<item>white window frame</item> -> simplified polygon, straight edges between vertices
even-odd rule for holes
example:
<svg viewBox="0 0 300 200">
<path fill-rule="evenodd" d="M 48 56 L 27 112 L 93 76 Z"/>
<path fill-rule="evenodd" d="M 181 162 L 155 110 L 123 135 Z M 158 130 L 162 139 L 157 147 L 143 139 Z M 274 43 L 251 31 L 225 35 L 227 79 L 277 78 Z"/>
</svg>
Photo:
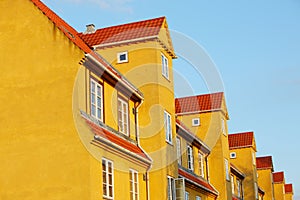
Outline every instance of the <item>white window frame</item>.
<svg viewBox="0 0 300 200">
<path fill-rule="evenodd" d="M 196 200 L 201 200 L 203 199 L 199 196 L 196 196 Z"/>
<path fill-rule="evenodd" d="M 169 176 L 167 176 L 167 190 L 168 200 L 174 200 L 176 199 L 175 194 L 175 181 L 173 177 Z"/>
<path fill-rule="evenodd" d="M 256 165 L 256 156 L 255 152 L 252 152 L 252 155 L 253 165 Z"/>
<path fill-rule="evenodd" d="M 187 161 L 188 165 L 188 169 L 192 171 L 194 171 L 194 162 L 193 153 L 193 149 L 191 145 L 188 145 L 187 148 L 187 153 L 188 163 Z"/>
<path fill-rule="evenodd" d="M 178 137 L 176 137 L 177 152 L 177 158 L 178 164 L 182 165 L 182 157 L 181 154 L 182 156 L 181 145 L 181 139 Z"/>
<path fill-rule="evenodd" d="M 240 199 L 241 195 L 242 187 L 242 183 L 240 179 L 238 179 L 236 180 L 237 186 L 237 195 Z"/>
<path fill-rule="evenodd" d="M 189 200 L 189 192 L 185 191 L 185 200 Z"/>
<path fill-rule="evenodd" d="M 254 183 L 255 195 L 255 196 L 257 200 L 259 196 L 258 193 L 258 184 L 256 182 Z"/>
<path fill-rule="evenodd" d="M 224 136 L 227 136 L 225 123 L 225 119 L 222 118 L 221 121 L 221 130 Z"/>
<path fill-rule="evenodd" d="M 164 111 L 164 126 L 166 138 L 166 141 L 170 144 L 172 144 L 172 124 L 171 115 L 166 111 Z"/>
<path fill-rule="evenodd" d="M 204 178 L 204 154 L 203 153 L 199 151 L 198 154 L 199 169 L 199 175 Z"/>
<path fill-rule="evenodd" d="M 234 179 L 234 175 L 231 174 L 230 177 L 231 175 L 231 184 L 232 194 L 235 194 L 235 186 Z"/>
<path fill-rule="evenodd" d="M 102 182 L 103 181 L 102 185 L 103 191 L 103 197 L 107 199 L 113 199 L 114 197 L 114 173 L 113 162 L 107 159 L 103 158 L 102 159 L 102 177 L 105 177 L 105 181 L 103 178 Z M 109 183 L 109 178 L 111 175 L 111 183 Z M 109 172 L 109 164 L 111 168 L 111 172 Z M 111 194 L 109 193 L 110 189 L 111 187 Z"/>
<path fill-rule="evenodd" d="M 161 54 L 162 69 L 162 74 L 165 78 L 169 80 L 169 70 L 168 61 L 167 57 L 163 54 Z"/>
<path fill-rule="evenodd" d="M 232 159 L 236 159 L 237 155 L 236 156 L 236 152 L 231 152 L 230 155 L 231 160 Z"/>
<path fill-rule="evenodd" d="M 226 180 L 229 181 L 230 181 L 229 167 L 229 164 L 227 159 L 224 159 L 225 170 Z"/>
<path fill-rule="evenodd" d="M 192 125 L 193 127 L 200 126 L 200 118 L 193 118 L 192 121 Z M 197 122 L 199 123 L 196 123 Z"/>
<path fill-rule="evenodd" d="M 90 78 L 90 110 L 91 116 L 103 122 L 103 89 L 102 85 L 97 82 L 92 78 Z M 100 91 L 97 90 L 99 89 Z M 99 99 L 99 103 L 98 101 Z M 94 113 L 93 111 L 94 109 Z"/>
<path fill-rule="evenodd" d="M 129 119 L 128 106 L 128 102 L 119 97 L 118 100 L 118 126 L 119 132 L 120 132 L 128 136 L 129 136 Z"/>
<path fill-rule="evenodd" d="M 138 172 L 135 170 L 131 169 L 129 170 L 130 180 L 130 195 L 132 200 L 139 200 L 139 189 Z"/>
<path fill-rule="evenodd" d="M 128 62 L 128 52 L 126 51 L 122 52 L 117 53 L 117 62 L 119 63 L 123 63 Z M 125 60 L 122 60 L 120 59 L 122 55 L 125 55 Z"/>
</svg>

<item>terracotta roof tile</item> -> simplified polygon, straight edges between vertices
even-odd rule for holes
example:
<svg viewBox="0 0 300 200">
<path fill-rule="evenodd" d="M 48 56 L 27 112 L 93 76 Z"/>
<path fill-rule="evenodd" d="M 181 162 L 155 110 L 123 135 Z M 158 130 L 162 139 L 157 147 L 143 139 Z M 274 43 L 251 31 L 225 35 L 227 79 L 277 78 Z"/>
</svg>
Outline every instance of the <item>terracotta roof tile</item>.
<svg viewBox="0 0 300 200">
<path fill-rule="evenodd" d="M 198 177 L 193 174 L 190 173 L 185 170 L 184 170 L 180 168 L 178 170 L 179 175 L 180 175 L 188 180 L 193 182 L 197 184 L 203 189 L 210 193 L 215 195 L 216 197 L 218 194 L 218 193 L 212 185 L 205 180 Z"/>
<path fill-rule="evenodd" d="M 285 193 L 293 193 L 293 188 L 292 184 L 286 184 L 284 185 L 285 189 Z"/>
<path fill-rule="evenodd" d="M 284 181 L 284 172 L 274 172 L 273 175 L 273 182 L 276 183 L 283 183 Z"/>
<path fill-rule="evenodd" d="M 158 18 L 141 21 L 126 24 L 114 26 L 109 27 L 96 30 L 96 31 L 97 32 L 88 34 L 80 33 L 79 36 L 90 46 L 100 45 L 113 43 L 130 40 L 145 38 L 158 35 L 161 28 L 165 19 L 165 17 L 160 17 Z"/>
<path fill-rule="evenodd" d="M 92 51 L 84 41 L 78 36 L 78 32 L 62 19 L 54 12 L 43 3 L 39 0 L 31 0 L 36 6 L 38 8 L 43 12 L 45 16 L 46 16 L 63 32 L 72 42 L 86 53 L 90 53 Z"/>
<path fill-rule="evenodd" d="M 211 110 L 221 109 L 224 94 L 223 92 L 219 92 L 217 93 L 207 94 L 195 96 L 184 97 L 175 99 L 175 110 L 177 114 L 189 112 L 212 111 Z"/>
<path fill-rule="evenodd" d="M 254 133 L 252 132 L 243 132 L 245 133 L 241 133 L 229 134 L 228 136 L 229 148 L 232 149 L 238 148 L 253 147 L 254 137 Z"/>
<path fill-rule="evenodd" d="M 269 169 L 273 170 L 273 167 L 272 156 L 266 156 L 264 157 L 257 157 L 256 160 L 256 165 L 257 169 Z"/>
<path fill-rule="evenodd" d="M 110 142 L 115 144 L 133 153 L 138 156 L 142 157 L 147 160 L 150 161 L 149 157 L 146 154 L 142 149 L 135 144 L 123 138 L 122 138 L 114 133 L 96 124 L 92 121 L 84 117 L 85 120 L 88 125 L 91 129 L 94 134 L 109 141 Z"/>
</svg>

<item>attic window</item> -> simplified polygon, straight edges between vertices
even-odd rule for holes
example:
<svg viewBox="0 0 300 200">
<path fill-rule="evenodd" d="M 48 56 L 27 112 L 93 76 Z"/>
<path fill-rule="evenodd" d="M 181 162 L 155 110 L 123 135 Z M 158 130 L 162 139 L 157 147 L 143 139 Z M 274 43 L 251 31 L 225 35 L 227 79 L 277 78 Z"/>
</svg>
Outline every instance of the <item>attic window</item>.
<svg viewBox="0 0 300 200">
<path fill-rule="evenodd" d="M 236 157 L 236 152 L 231 152 L 230 154 L 230 158 L 233 159 L 237 158 Z"/>
<path fill-rule="evenodd" d="M 192 126 L 200 126 L 200 118 L 193 118 L 192 121 Z"/>
<path fill-rule="evenodd" d="M 117 62 L 119 63 L 123 63 L 128 62 L 128 52 L 127 51 L 125 52 L 121 52 L 117 54 Z"/>
</svg>

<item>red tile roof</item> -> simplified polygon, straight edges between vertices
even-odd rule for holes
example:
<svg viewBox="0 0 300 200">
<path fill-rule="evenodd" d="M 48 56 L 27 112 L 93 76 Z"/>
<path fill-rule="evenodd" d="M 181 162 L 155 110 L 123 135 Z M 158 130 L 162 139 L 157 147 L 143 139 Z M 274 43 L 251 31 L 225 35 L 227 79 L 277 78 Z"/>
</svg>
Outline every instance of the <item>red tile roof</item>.
<svg viewBox="0 0 300 200">
<path fill-rule="evenodd" d="M 224 93 L 223 92 L 219 92 L 217 93 L 207 94 L 195 96 L 186 97 L 178 98 L 175 99 L 175 110 L 177 114 L 191 112 L 195 112 L 208 111 L 217 110 L 221 109 Z"/>
<path fill-rule="evenodd" d="M 272 156 L 266 156 L 264 157 L 257 157 L 256 160 L 256 165 L 257 169 L 269 169 L 273 170 L 273 167 Z"/>
<path fill-rule="evenodd" d="M 39 0 L 31 0 L 36 6 L 38 8 L 43 12 L 45 16 L 46 16 L 63 32 L 72 42 L 86 53 L 90 53 L 92 51 L 84 41 L 78 36 L 78 32 L 62 19 L 54 12 L 43 3 Z"/>
<path fill-rule="evenodd" d="M 185 178 L 189 181 L 192 181 L 190 182 L 195 183 L 203 189 L 212 194 L 216 196 L 218 196 L 218 191 L 216 191 L 216 189 L 209 183 L 205 180 L 198 177 L 193 174 L 190 173 L 180 168 L 178 170 L 179 175 Z"/>
<path fill-rule="evenodd" d="M 283 183 L 284 181 L 284 172 L 274 172 L 273 175 L 273 182 L 276 183 Z"/>
<path fill-rule="evenodd" d="M 243 148 L 248 147 L 255 147 L 253 146 L 254 138 L 254 133 L 252 132 L 243 132 L 245 133 L 240 133 L 230 134 L 228 135 L 229 149 Z"/>
<path fill-rule="evenodd" d="M 100 126 L 89 119 L 88 119 L 85 117 L 83 117 L 88 125 L 91 129 L 93 133 L 97 136 L 109 141 L 109 143 L 113 143 L 115 144 L 123 149 L 125 149 L 130 152 L 137 156 L 147 160 L 150 161 L 149 157 L 146 154 L 140 147 L 133 143 L 129 141 L 124 138 L 122 138 L 114 133 Z"/>
<path fill-rule="evenodd" d="M 87 34 L 81 33 L 79 35 L 89 46 L 93 46 L 107 44 L 115 43 L 125 41 L 133 40 L 137 39 L 148 38 L 152 36 L 157 36 L 165 20 L 165 17 L 160 17 L 158 18 L 141 21 L 115 26 L 99 29 L 94 33 Z"/>
<path fill-rule="evenodd" d="M 286 184 L 284 185 L 285 189 L 285 193 L 293 193 L 293 188 L 292 184 Z"/>
</svg>

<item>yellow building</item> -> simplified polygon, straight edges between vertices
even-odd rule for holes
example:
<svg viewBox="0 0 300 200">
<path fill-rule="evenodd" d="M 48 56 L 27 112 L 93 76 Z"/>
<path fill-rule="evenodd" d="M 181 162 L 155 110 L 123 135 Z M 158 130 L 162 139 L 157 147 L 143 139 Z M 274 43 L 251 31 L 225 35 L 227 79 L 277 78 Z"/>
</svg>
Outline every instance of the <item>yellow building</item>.
<svg viewBox="0 0 300 200">
<path fill-rule="evenodd" d="M 230 170 L 231 174 L 230 175 L 231 182 L 232 196 L 232 200 L 243 200 L 244 196 L 244 191 L 243 182 L 245 178 L 245 176 L 236 166 L 231 163 Z"/>
<path fill-rule="evenodd" d="M 175 100 L 176 114 L 177 118 L 185 124 L 189 129 L 193 133 L 203 141 L 211 150 L 208 160 L 209 169 L 208 178 L 209 182 L 214 186 L 219 193 L 218 199 L 225 200 L 231 200 L 232 198 L 230 178 L 230 169 L 229 150 L 227 134 L 227 120 L 229 119 L 224 95 L 221 91 L 220 93 L 215 93 L 188 97 L 178 98 Z"/>
<path fill-rule="evenodd" d="M 293 200 L 293 185 L 291 184 L 285 184 L 284 188 L 285 186 L 285 200 Z"/>
<path fill-rule="evenodd" d="M 258 186 L 257 181 L 256 158 L 256 145 L 254 136 L 254 132 L 246 132 L 242 133 L 229 134 L 228 139 L 229 143 L 230 155 L 230 161 L 236 166 L 245 174 L 245 178 L 243 182 L 244 190 L 244 200 L 248 200 L 259 199 Z"/>
<path fill-rule="evenodd" d="M 179 167 L 178 171 L 179 177 L 177 183 L 176 198 L 180 199 L 184 197 L 186 199 L 206 200 L 213 199 L 217 199 L 218 193 L 214 187 L 208 182 L 208 164 L 207 159 L 211 150 L 194 134 L 180 121 L 176 119 L 176 129 L 177 135 L 176 139 L 178 164 Z M 182 191 L 179 195 L 180 187 L 184 190 Z M 178 186 L 181 182 L 181 187 Z"/>
<path fill-rule="evenodd" d="M 274 189 L 272 172 L 274 171 L 272 157 L 270 156 L 266 156 L 262 157 L 257 157 L 256 160 L 256 164 L 258 176 L 258 185 L 265 191 L 264 200 L 274 200 Z"/>
<path fill-rule="evenodd" d="M 273 176 L 274 190 L 274 194 L 275 200 L 285 200 L 285 183 L 284 172 L 273 172 Z"/>
<path fill-rule="evenodd" d="M 151 161 L 139 145 L 136 125 L 137 115 L 130 111 L 137 108 L 143 100 L 143 95 L 119 73 L 98 55 L 91 50 L 78 36 L 77 32 L 39 0 L 19 0 L 11 1 L 5 0 L 0 2 L 1 14 L 0 28 L 2 29 L 0 36 L 1 41 L 0 52 L 2 56 L 2 76 L 0 80 L 1 87 L 0 122 L 1 127 L 0 176 L 0 193 L 1 199 L 102 199 L 139 199 L 147 199 L 147 171 L 151 165 Z M 117 123 L 111 119 L 114 115 L 119 117 L 118 110 L 123 114 Z M 87 149 L 95 155 L 93 157 Z M 76 127 L 79 131 L 79 136 Z"/>
<path fill-rule="evenodd" d="M 88 25 L 87 30 L 83 33 L 79 34 L 82 39 L 126 77 L 130 81 L 144 94 L 144 99 L 142 104 L 138 106 L 140 109 L 134 109 L 134 113 L 140 117 L 137 118 L 140 129 L 138 133 L 139 137 L 139 143 L 152 159 L 153 163 L 149 176 L 149 190 L 151 195 L 151 199 L 172 199 L 171 193 L 167 191 L 170 186 L 170 180 L 175 180 L 178 176 L 178 167 L 176 157 L 176 135 L 174 97 L 174 89 L 172 59 L 176 58 L 173 48 L 165 16 L 158 18 L 120 25 L 96 30 L 93 25 Z M 114 86 L 118 87 L 119 83 Z M 133 112 L 130 108 L 129 112 Z"/>
</svg>

